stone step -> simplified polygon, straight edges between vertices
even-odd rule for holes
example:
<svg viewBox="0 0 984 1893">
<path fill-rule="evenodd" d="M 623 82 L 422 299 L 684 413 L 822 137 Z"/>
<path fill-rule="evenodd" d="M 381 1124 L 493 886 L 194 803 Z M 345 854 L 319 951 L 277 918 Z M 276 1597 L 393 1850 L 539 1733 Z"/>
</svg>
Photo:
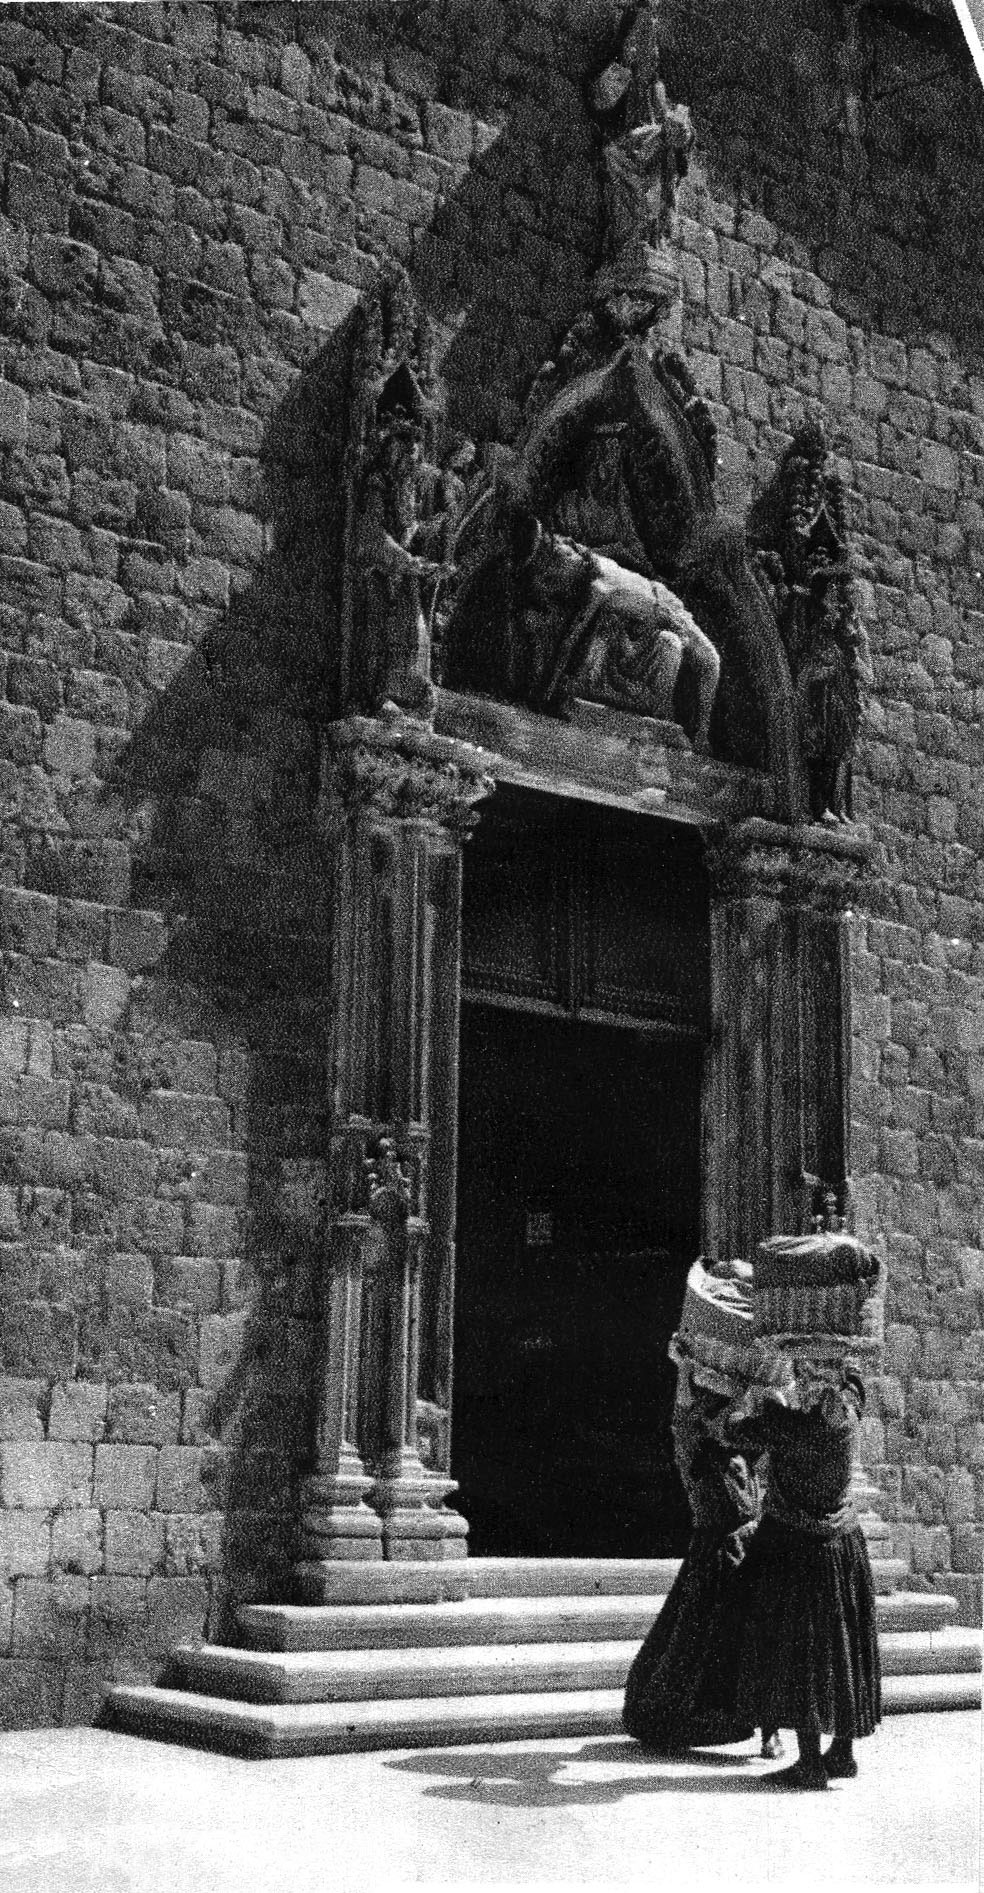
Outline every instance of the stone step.
<svg viewBox="0 0 984 1893">
<path fill-rule="evenodd" d="M 884 1596 L 897 1592 L 909 1577 L 910 1573 L 908 1562 L 902 1559 L 876 1557 L 871 1557 L 871 1566 L 876 1594 Z"/>
<path fill-rule="evenodd" d="M 931 1674 L 903 1674 L 886 1677 L 883 1683 L 883 1713 L 976 1709 L 980 1708 L 982 1699 L 982 1681 L 980 1664 L 973 1669 L 962 1672 L 942 1672 Z"/>
<path fill-rule="evenodd" d="M 298 1569 L 298 1585 L 303 1602 L 324 1604 L 431 1603 L 479 1598 L 605 1595 L 666 1595 L 679 1567 L 680 1559 L 500 1558 L 473 1558 L 438 1562 L 329 1560 L 304 1563 Z"/>
<path fill-rule="evenodd" d="M 178 1690 L 129 1685 L 112 1689 L 106 1711 L 110 1726 L 134 1734 L 195 1743 L 228 1752 L 268 1757 L 456 1744 L 500 1740 L 603 1734 L 621 1730 L 622 1690 L 380 1702 L 253 1705 Z"/>
<path fill-rule="evenodd" d="M 241 1608 L 238 1619 L 248 1648 L 283 1651 L 422 1648 L 440 1645 L 514 1644 L 642 1640 L 663 1604 L 662 1594 L 619 1596 L 470 1598 L 451 1603 L 331 1606 L 254 1605 Z"/>
<path fill-rule="evenodd" d="M 304 1604 L 363 1605 L 390 1603 L 420 1604 L 459 1601 L 467 1598 L 642 1595 L 663 1596 L 669 1590 L 680 1564 L 680 1559 L 471 1558 L 438 1562 L 337 1560 L 309 1561 L 298 1568 L 298 1587 Z M 884 1595 L 898 1588 L 910 1574 L 904 1559 L 875 1558 L 871 1561 L 876 1591 Z"/>
<path fill-rule="evenodd" d="M 339 1702 L 610 1689 L 622 1687 L 638 1643 L 622 1642 L 458 1646 L 417 1649 L 294 1652 L 242 1651 L 216 1646 L 177 1649 L 171 1659 L 170 1678 L 192 1692 L 262 1703 Z"/>
<path fill-rule="evenodd" d="M 360 1650 L 256 1651 L 213 1646 L 179 1648 L 171 1659 L 170 1679 L 192 1692 L 260 1703 L 333 1702 L 609 1689 L 622 1687 L 639 1643 L 636 1638 L 588 1642 L 460 1645 Z M 884 1674 L 959 1673 L 981 1667 L 981 1632 L 951 1626 L 939 1630 L 892 1631 L 879 1638 Z"/>
<path fill-rule="evenodd" d="M 351 1703 L 249 1704 L 177 1690 L 117 1685 L 107 1701 L 106 1720 L 112 1728 L 139 1735 L 192 1743 L 220 1751 L 266 1758 L 513 1740 L 612 1734 L 621 1731 L 622 1690 L 537 1693 Z M 969 1673 L 886 1677 L 883 1695 L 884 1713 L 979 1707 L 981 1699 L 980 1670 Z"/>
<path fill-rule="evenodd" d="M 878 1636 L 884 1676 L 930 1676 L 936 1674 L 980 1673 L 982 1657 L 982 1631 L 962 1626 L 951 1625 L 928 1631 L 891 1632 Z"/>
<path fill-rule="evenodd" d="M 939 1629 L 954 1622 L 958 1612 L 958 1601 L 946 1593 L 907 1592 L 899 1590 L 876 1596 L 876 1605 L 879 1631 L 883 1634 L 899 1631 Z"/>
<path fill-rule="evenodd" d="M 642 1640 L 662 1606 L 663 1596 L 646 1595 L 471 1598 L 449 1603 L 306 1606 L 285 1604 L 251 1605 L 240 1609 L 239 1620 L 248 1649 L 286 1651 L 397 1649 L 470 1644 L 516 1644 Z M 955 1617 L 957 1602 L 946 1595 L 896 1592 L 877 1598 L 879 1629 L 888 1632 L 940 1628 Z"/>
</svg>

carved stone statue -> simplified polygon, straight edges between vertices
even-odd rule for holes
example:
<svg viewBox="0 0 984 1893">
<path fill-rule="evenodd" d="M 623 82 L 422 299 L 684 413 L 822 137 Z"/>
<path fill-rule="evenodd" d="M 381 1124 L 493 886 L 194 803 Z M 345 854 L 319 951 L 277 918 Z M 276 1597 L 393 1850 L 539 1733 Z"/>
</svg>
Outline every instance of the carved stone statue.
<svg viewBox="0 0 984 1893">
<path fill-rule="evenodd" d="M 560 534 L 544 531 L 539 521 L 533 521 L 533 548 L 520 566 L 519 634 L 542 648 L 543 656 L 537 687 L 541 708 L 561 709 L 576 695 L 654 718 L 672 719 L 675 686 L 685 648 L 692 654 L 698 682 L 698 711 L 693 740 L 696 748 L 705 751 L 720 666 L 717 651 L 678 598 L 666 586 Z"/>
<path fill-rule="evenodd" d="M 761 576 L 776 610 L 793 681 L 802 753 L 809 781 L 812 818 L 830 822 L 851 820 L 851 761 L 862 719 L 865 696 L 873 681 L 871 654 L 849 558 L 844 484 L 831 469 L 824 430 L 817 420 L 809 420 L 798 430 L 772 481 L 750 511 L 747 530 Z"/>
<path fill-rule="evenodd" d="M 591 105 L 600 121 L 605 141 L 602 162 L 602 189 L 606 230 L 603 264 L 594 281 L 595 298 L 604 303 L 627 330 L 652 321 L 658 309 L 668 307 L 675 290 L 676 272 L 668 258 L 655 247 L 672 232 L 679 182 L 686 173 L 694 136 L 688 109 L 670 103 L 660 77 L 655 7 L 647 0 L 638 11 L 624 39 L 618 58 L 607 66 L 591 90 Z"/>
<path fill-rule="evenodd" d="M 677 721 L 700 750 L 774 776 L 777 812 L 802 820 L 809 795 L 814 816 L 850 817 L 850 761 L 871 666 L 846 557 L 842 494 L 827 475 L 825 452 L 804 434 L 749 532 L 718 514 L 714 490 L 718 445 L 713 417 L 686 362 L 659 328 L 676 288 L 673 247 L 666 242 L 694 135 L 687 112 L 669 102 L 659 74 L 655 0 L 643 0 L 591 94 L 602 136 L 605 251 L 591 300 L 534 379 L 514 444 L 489 443 L 480 459 L 471 441 L 450 439 L 431 326 L 399 264 L 384 266 L 357 331 L 347 473 L 347 507 L 336 699 L 345 711 L 396 708 L 425 720 L 435 704 L 435 683 L 563 717 L 577 696 L 650 718 Z"/>
<path fill-rule="evenodd" d="M 425 707 L 429 700 L 431 610 L 434 590 L 445 569 L 443 563 L 428 556 L 420 547 L 429 545 L 429 523 L 419 518 L 421 497 L 432 486 L 432 470 L 423 462 L 421 431 L 418 423 L 401 409 L 381 429 L 377 449 L 363 490 L 358 527 L 358 550 L 365 579 L 370 620 L 375 620 L 378 640 L 386 655 L 380 695 L 410 708 Z"/>
<path fill-rule="evenodd" d="M 446 680 L 452 687 L 481 690 L 553 715 L 565 715 L 578 696 L 652 718 L 681 721 L 699 750 L 707 749 L 720 666 L 716 645 L 672 586 L 671 574 L 695 507 L 711 494 L 707 444 L 688 407 L 697 396 L 678 359 L 639 338 L 628 341 L 597 311 L 580 321 L 536 380 L 527 407 L 527 421 L 507 470 L 472 511 L 452 555 L 461 572 L 447 636 Z"/>
<path fill-rule="evenodd" d="M 376 710 L 386 701 L 426 716 L 434 702 L 433 644 L 438 642 L 454 597 L 453 543 L 474 483 L 477 456 L 473 441 L 447 435 L 443 391 L 434 367 L 434 340 L 404 271 L 392 261 L 384 267 L 365 308 L 353 366 L 353 397 L 346 478 L 347 504 L 342 613 L 341 701 L 345 707 Z"/>
</svg>

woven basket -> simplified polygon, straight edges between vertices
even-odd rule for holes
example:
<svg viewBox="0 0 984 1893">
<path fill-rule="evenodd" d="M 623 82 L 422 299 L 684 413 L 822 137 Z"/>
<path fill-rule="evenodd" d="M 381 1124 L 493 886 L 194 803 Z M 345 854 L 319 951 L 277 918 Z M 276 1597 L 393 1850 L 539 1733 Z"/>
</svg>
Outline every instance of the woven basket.
<svg viewBox="0 0 984 1893">
<path fill-rule="evenodd" d="M 842 1232 L 820 1232 L 802 1237 L 773 1237 L 759 1245 L 753 1271 L 752 1297 L 754 1332 L 776 1343 L 795 1336 L 803 1340 L 826 1337 L 830 1343 L 851 1340 L 877 1345 L 880 1327 L 881 1299 L 881 1270 L 877 1255 L 856 1239 Z"/>
<path fill-rule="evenodd" d="M 699 1259 L 689 1271 L 679 1327 L 670 1346 L 673 1359 L 690 1361 L 696 1381 L 722 1393 L 733 1392 L 751 1382 L 778 1387 L 785 1383 L 789 1370 L 757 1336 L 754 1330 L 749 1267 L 741 1263 L 719 1264 L 710 1269 Z"/>
</svg>

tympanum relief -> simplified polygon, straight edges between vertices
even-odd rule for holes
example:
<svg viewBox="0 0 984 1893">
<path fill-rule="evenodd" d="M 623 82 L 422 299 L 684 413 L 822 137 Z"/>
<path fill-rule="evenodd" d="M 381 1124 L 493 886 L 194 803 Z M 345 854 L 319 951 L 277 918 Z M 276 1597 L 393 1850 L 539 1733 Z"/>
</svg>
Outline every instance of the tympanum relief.
<svg viewBox="0 0 984 1893">
<path fill-rule="evenodd" d="M 385 702 L 427 719 L 437 684 L 566 719 L 579 699 L 682 727 L 696 750 L 773 777 L 776 810 L 787 819 L 851 819 L 850 768 L 871 668 L 848 551 L 845 498 L 818 422 L 801 429 L 744 525 L 718 509 L 716 423 L 682 352 L 667 339 L 667 316 L 680 295 L 674 228 L 678 185 L 687 172 L 693 137 L 689 114 L 669 99 L 660 72 L 655 6 L 638 7 L 614 57 L 587 88 L 586 107 L 597 125 L 603 226 L 589 304 L 533 378 L 516 440 L 475 444 L 450 429 L 432 332 L 400 267 L 384 270 L 366 316 L 354 387 L 344 601 L 342 710 L 378 711 Z"/>
</svg>

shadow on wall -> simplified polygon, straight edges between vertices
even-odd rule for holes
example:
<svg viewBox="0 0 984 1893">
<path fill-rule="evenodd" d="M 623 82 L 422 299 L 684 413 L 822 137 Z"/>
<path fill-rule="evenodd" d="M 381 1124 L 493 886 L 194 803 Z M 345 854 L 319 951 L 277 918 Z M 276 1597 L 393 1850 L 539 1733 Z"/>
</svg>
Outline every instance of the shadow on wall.
<svg viewBox="0 0 984 1893">
<path fill-rule="evenodd" d="M 984 318 L 979 291 L 984 245 L 978 182 L 984 162 L 984 98 L 956 18 L 931 17 L 919 4 L 845 6 L 838 0 L 791 0 L 779 10 L 754 0 L 668 0 L 660 20 L 669 92 L 688 103 L 719 192 L 764 213 L 803 254 L 792 258 L 830 283 L 835 306 L 850 318 L 859 312 L 887 335 L 911 336 L 936 329 L 979 354 L 984 353 Z"/>
<path fill-rule="evenodd" d="M 187 1036 L 209 1038 L 241 1062 L 243 1094 L 234 1101 L 235 1139 L 247 1159 L 244 1274 L 227 1332 L 233 1357 L 212 1363 L 213 1393 L 199 1419 L 203 1432 L 224 1447 L 222 1586 L 227 1606 L 263 1590 L 283 1590 L 295 1552 L 297 1464 L 307 1437 L 309 1370 L 316 1301 L 327 1099 L 325 982 L 331 921 L 325 855 L 313 822 L 318 774 L 318 729 L 328 695 L 331 549 L 338 541 L 341 498 L 339 477 L 352 317 L 298 384 L 271 426 L 262 451 L 270 547 L 249 583 L 155 704 L 119 760 L 110 788 L 122 794 L 132 819 L 144 820 L 142 839 L 134 850 L 133 901 L 170 916 L 170 941 L 159 979 L 145 983 L 141 1003 L 149 1031 L 173 1026 Z M 211 1187 L 207 1157 L 200 1172 L 205 1190 Z"/>
<path fill-rule="evenodd" d="M 287 1595 L 298 1543 L 299 1483 L 310 1446 L 312 1357 L 323 1251 L 329 1094 L 328 1052 L 331 897 L 328 854 L 315 822 L 321 728 L 337 710 L 334 669 L 344 502 L 343 467 L 349 384 L 358 311 L 352 310 L 296 382 L 267 429 L 261 451 L 267 548 L 253 576 L 155 703 L 119 758 L 107 791 L 122 798 L 133 834 L 133 904 L 166 912 L 171 922 L 169 947 L 156 977 L 143 981 L 133 1021 L 137 1029 L 208 1038 L 242 1061 L 243 1092 L 235 1107 L 235 1140 L 247 1160 L 243 1280 L 225 1358 L 212 1365 L 200 1428 L 222 1447 L 224 1535 L 212 1635 L 230 1635 L 235 1605 L 252 1595 Z M 573 83 L 549 77 L 538 105 L 521 105 L 438 211 L 407 265 L 419 297 L 443 333 L 451 419 L 478 436 L 509 434 L 531 376 L 579 308 L 597 237 L 589 126 Z M 185 1185 L 194 1194 L 197 1159 L 187 1158 Z"/>
</svg>

